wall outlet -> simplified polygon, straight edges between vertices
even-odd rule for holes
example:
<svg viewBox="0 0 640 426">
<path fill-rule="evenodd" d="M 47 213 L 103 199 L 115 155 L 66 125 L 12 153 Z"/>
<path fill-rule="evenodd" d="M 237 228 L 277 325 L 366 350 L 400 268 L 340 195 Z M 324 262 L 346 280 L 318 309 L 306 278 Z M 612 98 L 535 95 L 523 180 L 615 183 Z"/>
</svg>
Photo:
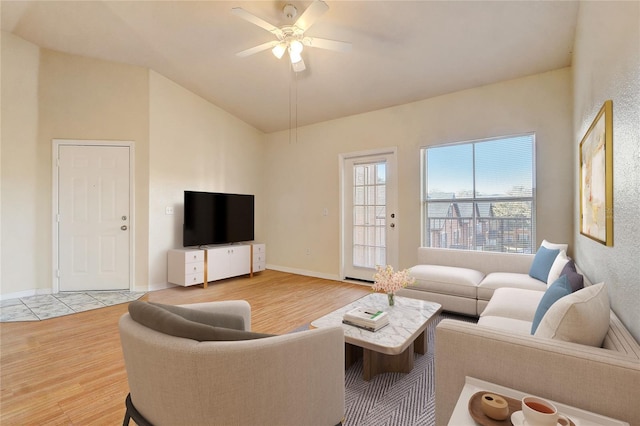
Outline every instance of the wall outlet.
<svg viewBox="0 0 640 426">
<path fill-rule="evenodd" d="M 309 256 L 311 255 L 311 250 L 312 249 L 308 248 L 306 250 L 306 255 Z"/>
<path fill-rule="evenodd" d="M 167 206 L 165 210 L 165 214 L 168 215 L 173 215 L 174 213 L 174 208 L 171 206 Z"/>
<path fill-rule="evenodd" d="M 322 215 L 324 216 L 328 216 L 329 213 L 328 208 L 325 207 L 323 210 Z"/>
</svg>

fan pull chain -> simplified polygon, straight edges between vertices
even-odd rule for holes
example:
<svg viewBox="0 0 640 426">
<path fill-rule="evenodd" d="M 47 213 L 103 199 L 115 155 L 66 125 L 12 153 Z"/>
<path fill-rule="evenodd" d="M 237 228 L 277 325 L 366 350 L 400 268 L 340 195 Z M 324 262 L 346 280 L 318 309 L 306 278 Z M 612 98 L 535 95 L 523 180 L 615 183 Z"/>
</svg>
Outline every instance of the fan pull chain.
<svg viewBox="0 0 640 426">
<path fill-rule="evenodd" d="M 290 85 L 289 90 L 289 144 L 291 144 L 292 140 L 297 143 L 298 137 L 298 100 L 297 73 L 293 71 L 292 75 L 293 75 Z"/>
</svg>

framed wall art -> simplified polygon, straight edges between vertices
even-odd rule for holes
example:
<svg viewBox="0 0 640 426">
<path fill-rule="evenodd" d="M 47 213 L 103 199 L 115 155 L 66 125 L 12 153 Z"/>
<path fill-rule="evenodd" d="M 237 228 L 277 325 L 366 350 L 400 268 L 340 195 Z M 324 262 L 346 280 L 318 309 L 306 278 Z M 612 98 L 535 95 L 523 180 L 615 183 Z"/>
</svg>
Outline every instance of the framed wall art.
<svg viewBox="0 0 640 426">
<path fill-rule="evenodd" d="M 580 233 L 607 246 L 613 246 L 613 150 L 612 101 L 607 99 L 580 143 Z"/>
</svg>

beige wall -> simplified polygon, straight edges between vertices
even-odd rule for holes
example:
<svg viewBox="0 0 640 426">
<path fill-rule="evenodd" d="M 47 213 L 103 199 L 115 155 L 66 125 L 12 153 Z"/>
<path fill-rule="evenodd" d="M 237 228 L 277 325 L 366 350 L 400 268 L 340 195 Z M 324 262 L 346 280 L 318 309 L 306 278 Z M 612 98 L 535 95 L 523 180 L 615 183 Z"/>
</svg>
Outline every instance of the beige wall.
<svg viewBox="0 0 640 426">
<path fill-rule="evenodd" d="M 572 138 L 574 173 L 574 218 L 579 216 L 578 164 L 579 154 L 579 143 L 605 101 L 609 99 L 613 101 L 613 168 L 614 236 L 613 247 L 607 247 L 579 234 L 579 220 L 574 225 L 574 241 L 577 262 L 593 282 L 607 282 L 612 308 L 630 330 L 636 339 L 640 341 L 640 138 L 640 25 L 640 2 L 630 2 L 582 2 L 579 11 L 574 53 L 574 113 L 573 117 L 574 133 Z"/>
<path fill-rule="evenodd" d="M 417 248 L 420 244 L 420 147 L 468 140 L 530 132 L 536 132 L 537 180 L 537 240 L 570 242 L 573 236 L 572 191 L 573 158 L 572 143 L 571 73 L 569 68 L 468 90 L 409 104 L 304 127 L 297 130 L 297 140 L 286 131 L 267 135 L 267 167 L 266 172 L 268 189 L 267 220 L 268 264 L 277 269 L 300 271 L 314 275 L 338 278 L 340 269 L 339 176 L 339 154 L 388 147 L 398 148 L 399 190 L 398 222 L 400 231 L 399 268 L 409 267 L 417 262 Z M 323 208 L 328 208 L 329 216 L 322 216 Z"/>
<path fill-rule="evenodd" d="M 41 49 L 39 110 L 39 166 L 42 170 L 41 201 L 43 205 L 40 221 L 48 226 L 43 229 L 50 247 L 51 235 L 50 217 L 51 211 L 51 139 L 123 140 L 134 142 L 136 154 L 135 175 L 135 285 L 146 284 L 148 280 L 147 268 L 148 250 L 147 240 L 148 230 L 147 220 L 148 210 L 148 70 L 138 67 L 93 59 Z M 47 263 L 46 271 L 51 271 L 51 261 L 50 248 L 41 254 Z"/>
<path fill-rule="evenodd" d="M 167 249 L 182 247 L 183 201 L 184 190 L 242 193 L 254 194 L 256 198 L 256 240 L 264 240 L 262 211 L 263 213 L 264 196 L 263 183 L 265 175 L 263 133 L 151 70 L 150 77 L 150 159 L 149 226 L 151 230 L 149 237 L 150 279 L 151 288 L 163 288 L 167 286 Z M 166 207 L 174 207 L 174 215 L 166 215 Z"/>
<path fill-rule="evenodd" d="M 148 232 L 148 194 L 149 190 L 148 169 L 148 69 L 93 59 L 42 49 L 41 54 L 39 102 L 39 151 L 38 160 L 42 175 L 40 188 L 42 209 L 40 217 L 46 237 L 50 248 L 51 234 L 50 217 L 51 211 L 51 139 L 117 140 L 134 141 L 136 154 L 135 173 L 135 270 L 134 285 L 138 287 L 148 282 L 147 264 L 148 254 L 147 236 Z M 46 271 L 51 271 L 51 252 L 44 247 L 42 256 L 47 262 Z"/>
<path fill-rule="evenodd" d="M 256 239 L 264 240 L 264 183 L 264 153 L 263 134 L 235 117 L 152 71 L 143 68 L 71 55 L 39 48 L 13 35 L 3 33 L 2 42 L 2 195 L 1 201 L 2 259 L 0 297 L 5 298 L 52 292 L 52 227 L 51 223 L 52 171 L 52 139 L 133 140 L 135 151 L 135 288 L 141 290 L 166 287 L 166 251 L 182 244 L 182 197 L 185 189 L 256 194 Z M 166 206 L 174 207 L 175 215 L 165 215 Z"/>
<path fill-rule="evenodd" d="M 52 291 L 52 140 L 59 139 L 134 140 L 136 153 L 135 176 L 136 192 L 135 284 L 146 287 L 148 278 L 148 69 L 85 58 L 37 48 L 16 37 L 3 33 L 2 56 L 3 81 L 10 80 L 2 92 L 3 125 L 11 118 L 10 124 L 3 126 L 2 213 L 2 297 Z"/>
<path fill-rule="evenodd" d="M 0 149 L 1 153 L 0 184 L 0 225 L 1 245 L 0 294 L 20 293 L 27 289 L 31 289 L 34 283 L 46 280 L 45 263 L 41 262 L 42 254 L 39 247 L 43 245 L 38 226 L 39 185 L 38 140 L 38 80 L 40 51 L 38 47 L 6 32 L 2 32 L 1 103 L 1 134 Z"/>
</svg>

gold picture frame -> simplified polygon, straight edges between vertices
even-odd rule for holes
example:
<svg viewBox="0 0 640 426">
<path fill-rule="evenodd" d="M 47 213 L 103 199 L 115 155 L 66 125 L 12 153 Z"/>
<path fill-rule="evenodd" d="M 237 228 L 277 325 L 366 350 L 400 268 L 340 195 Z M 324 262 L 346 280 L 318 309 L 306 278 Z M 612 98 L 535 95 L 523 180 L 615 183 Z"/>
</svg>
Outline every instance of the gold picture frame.
<svg viewBox="0 0 640 426">
<path fill-rule="evenodd" d="M 580 233 L 607 246 L 613 246 L 613 145 L 612 101 L 607 99 L 580 143 Z"/>
</svg>

